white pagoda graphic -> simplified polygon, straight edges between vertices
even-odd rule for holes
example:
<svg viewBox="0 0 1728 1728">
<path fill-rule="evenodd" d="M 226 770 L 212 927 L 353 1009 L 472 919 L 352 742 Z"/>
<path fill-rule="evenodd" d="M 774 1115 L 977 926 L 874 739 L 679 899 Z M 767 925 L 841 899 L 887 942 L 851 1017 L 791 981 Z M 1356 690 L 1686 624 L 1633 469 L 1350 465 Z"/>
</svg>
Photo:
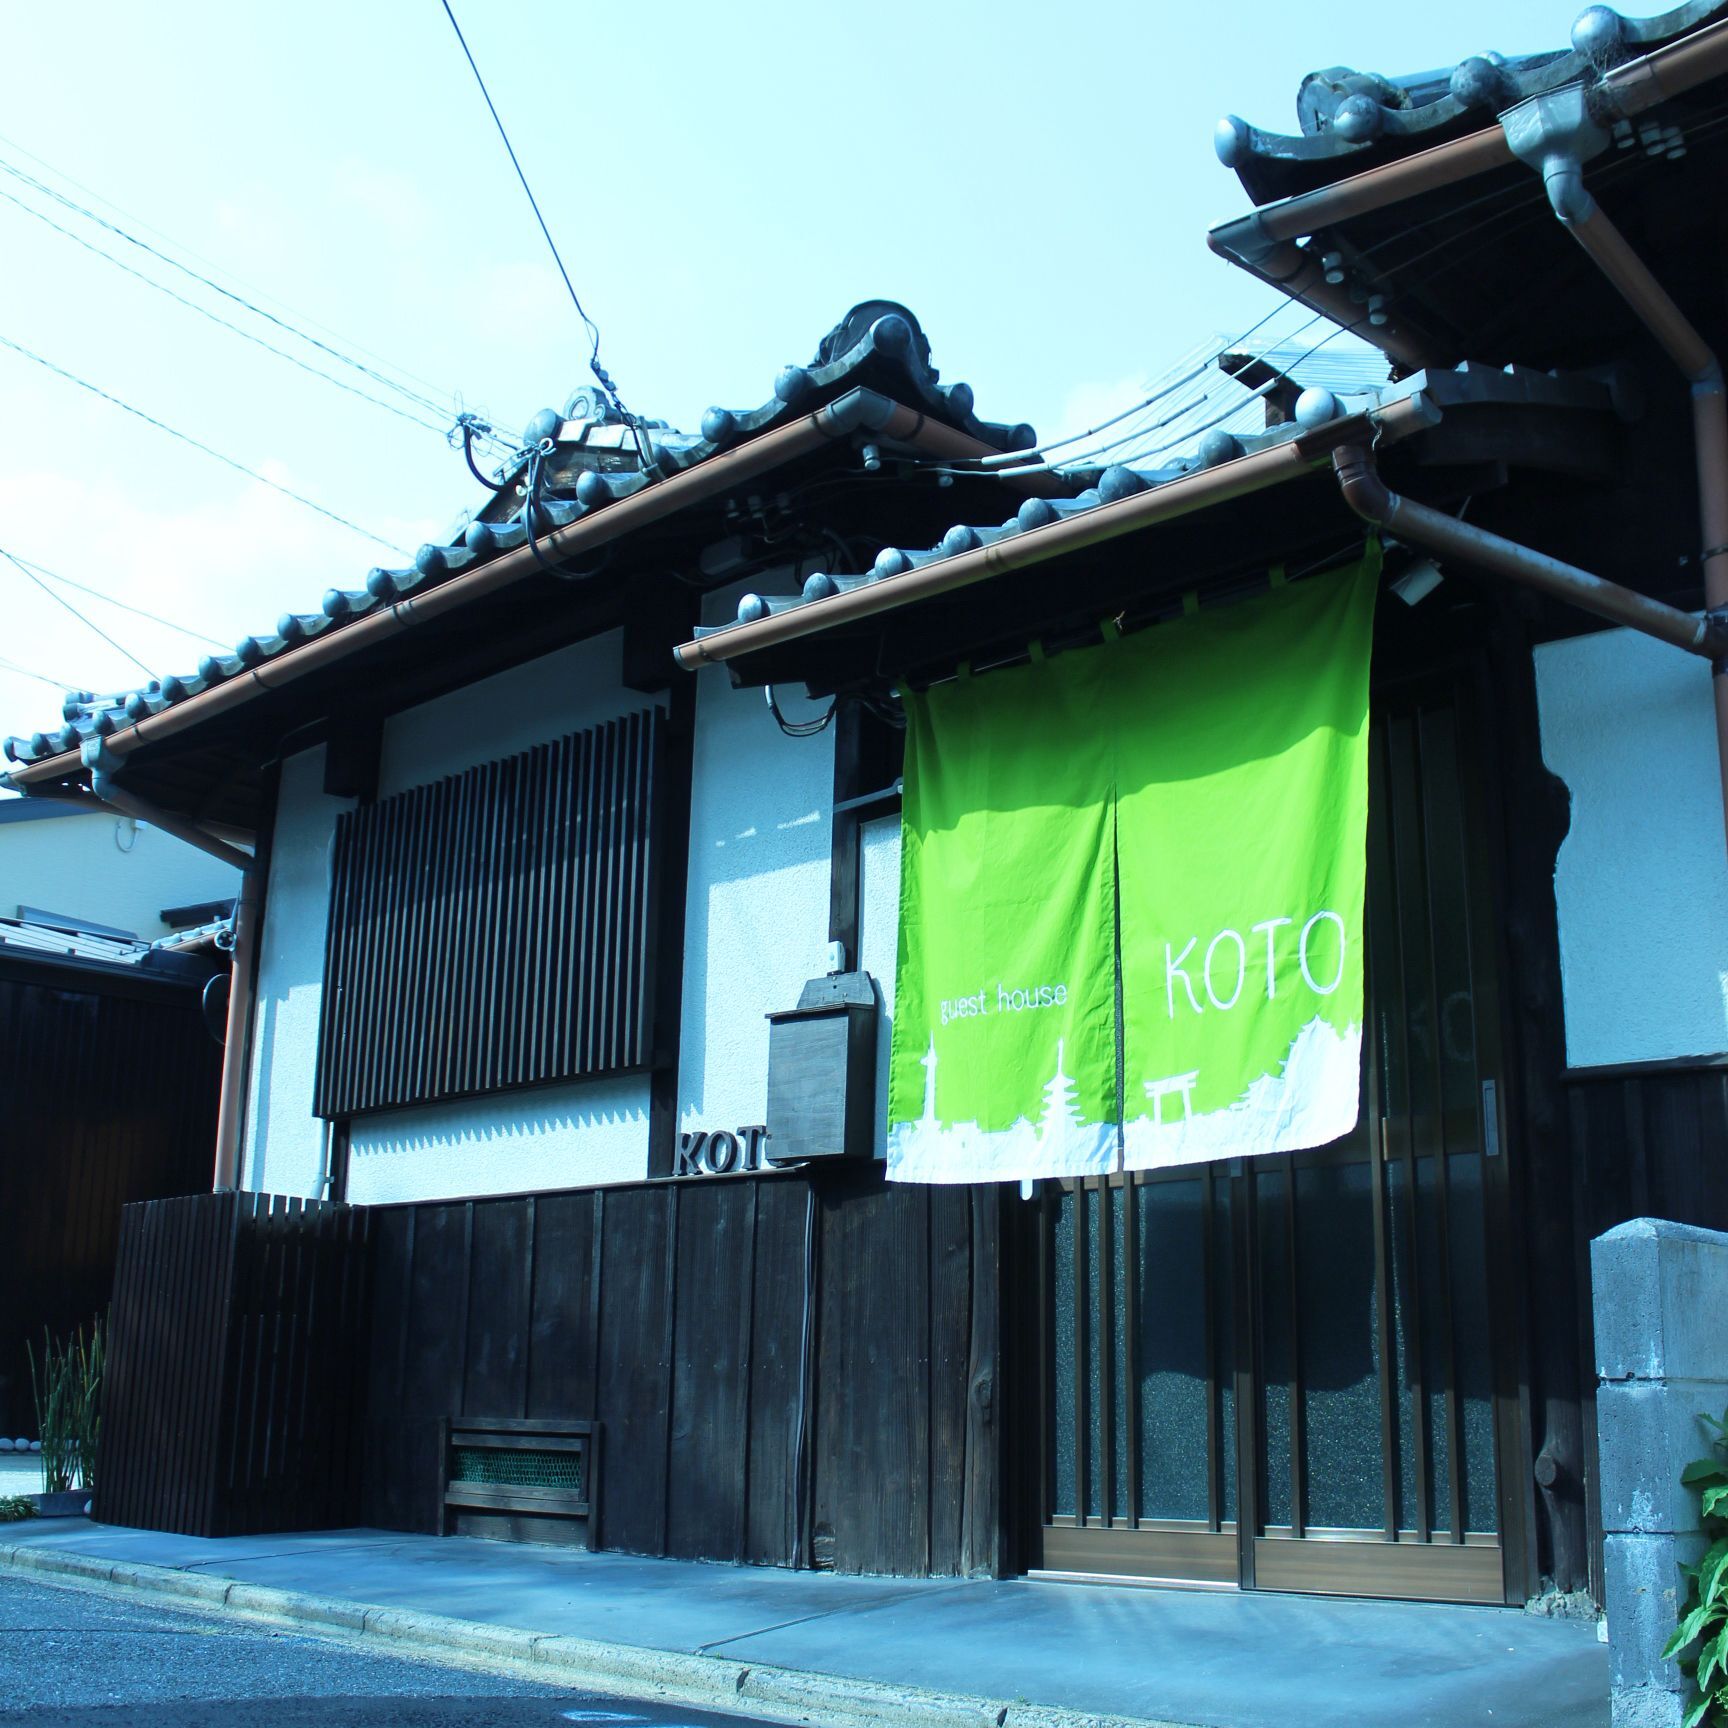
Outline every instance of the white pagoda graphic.
<svg viewBox="0 0 1728 1728">
<path fill-rule="evenodd" d="M 1113 1167 L 1115 1148 L 1114 1125 L 1086 1123 L 1078 1107 L 1078 1087 L 1065 1068 L 1065 1041 L 1056 1040 L 1054 1071 L 1043 1087 L 1044 1106 L 1037 1124 L 1023 1116 L 1001 1131 L 984 1129 L 976 1121 L 944 1123 L 937 1113 L 938 1053 L 933 1033 L 927 1051 L 919 1060 L 925 1074 L 923 1109 L 918 1121 L 893 1124 L 889 1134 L 889 1176 L 894 1179 L 934 1182 L 963 1182 L 1099 1174 Z"/>
</svg>

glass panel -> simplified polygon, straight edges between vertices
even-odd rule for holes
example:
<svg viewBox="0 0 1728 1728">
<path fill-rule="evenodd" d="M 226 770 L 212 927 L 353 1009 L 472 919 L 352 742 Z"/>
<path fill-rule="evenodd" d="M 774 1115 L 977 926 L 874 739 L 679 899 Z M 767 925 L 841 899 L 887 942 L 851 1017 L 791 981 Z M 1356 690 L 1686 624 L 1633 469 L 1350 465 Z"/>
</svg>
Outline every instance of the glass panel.
<svg viewBox="0 0 1728 1728">
<path fill-rule="evenodd" d="M 1100 1323 L 1100 1196 L 1095 1188 L 1082 1189 L 1080 1199 L 1085 1211 L 1085 1253 L 1084 1286 L 1087 1318 L 1087 1356 L 1086 1487 L 1085 1510 L 1094 1519 L 1102 1515 L 1103 1451 L 1103 1406 L 1102 1391 L 1104 1347 Z"/>
<path fill-rule="evenodd" d="M 1482 1156 L 1478 1153 L 1455 1154 L 1450 1161 L 1454 1318 L 1462 1431 L 1463 1493 L 1466 1529 L 1475 1532 L 1498 1531 L 1499 1521 L 1494 1462 L 1493 1377 L 1487 1286 Z"/>
<path fill-rule="evenodd" d="M 1252 1179 L 1259 1246 L 1261 1382 L 1259 1390 L 1264 1499 L 1261 1513 L 1265 1525 L 1290 1526 L 1294 1517 L 1291 1477 L 1291 1390 L 1293 1375 L 1288 1260 L 1286 1249 L 1285 1192 L 1290 1165 L 1280 1160 L 1255 1169 Z"/>
<path fill-rule="evenodd" d="M 1129 1415 L 1126 1307 L 1132 1276 L 1126 1241 L 1128 1207 L 1124 1187 L 1114 1185 L 1107 1190 L 1110 1216 L 1111 1259 L 1113 1271 L 1111 1296 L 1112 1358 L 1111 1374 L 1113 1394 L 1111 1480 L 1110 1506 L 1113 1518 L 1125 1520 L 1129 1517 L 1128 1493 Z"/>
<path fill-rule="evenodd" d="M 1074 1210 L 1077 1198 L 1072 1191 L 1061 1190 L 1047 1216 L 1051 1221 L 1052 1310 L 1053 1359 L 1051 1365 L 1052 1418 L 1053 1428 L 1051 1452 L 1053 1476 L 1049 1503 L 1054 1514 L 1071 1516 L 1075 1513 L 1076 1421 L 1075 1395 L 1077 1336 L 1076 1332 L 1077 1296 L 1074 1245 Z"/>
<path fill-rule="evenodd" d="M 1450 1448 L 1445 1394 L 1452 1375 L 1445 1348 L 1450 1317 L 1446 1312 L 1446 1283 L 1440 1245 L 1441 1197 L 1438 1184 L 1443 1161 L 1432 1157 L 1417 1160 L 1421 1306 L 1421 1352 L 1424 1408 L 1420 1419 L 1424 1422 L 1428 1448 L 1427 1461 L 1434 1534 L 1443 1540 L 1451 1525 L 1452 1509 L 1449 1474 Z"/>
<path fill-rule="evenodd" d="M 1304 1479 L 1307 1496 L 1307 1524 L 1312 1527 L 1376 1528 L 1385 1520 L 1371 1185 L 1366 1162 L 1312 1166 L 1298 1171 L 1296 1221 L 1298 1288 L 1301 1308 L 1300 1355 L 1305 1436 Z"/>
<path fill-rule="evenodd" d="M 1418 1510 L 1416 1464 L 1419 1451 L 1415 1421 L 1416 1347 L 1412 1336 L 1415 1316 L 1411 1246 L 1415 1236 L 1411 1196 L 1405 1167 L 1395 1159 L 1385 1165 L 1387 1250 L 1392 1299 L 1393 1384 L 1397 1459 L 1397 1527 L 1402 1530 L 1416 1530 Z"/>
<path fill-rule="evenodd" d="M 1231 1198 L 1234 1184 L 1216 1169 L 1212 1173 L 1212 1287 L 1214 1351 L 1213 1369 L 1219 1404 L 1219 1453 L 1213 1464 L 1221 1473 L 1221 1517 L 1227 1524 L 1237 1518 L 1237 1491 L 1234 1285 L 1231 1214 Z"/>
<path fill-rule="evenodd" d="M 1140 1517 L 1204 1521 L 1209 1518 L 1207 1436 L 1206 1250 L 1203 1178 L 1141 1182 L 1134 1188 L 1140 1257 L 1136 1278 L 1136 1349 L 1140 1394 Z"/>
</svg>

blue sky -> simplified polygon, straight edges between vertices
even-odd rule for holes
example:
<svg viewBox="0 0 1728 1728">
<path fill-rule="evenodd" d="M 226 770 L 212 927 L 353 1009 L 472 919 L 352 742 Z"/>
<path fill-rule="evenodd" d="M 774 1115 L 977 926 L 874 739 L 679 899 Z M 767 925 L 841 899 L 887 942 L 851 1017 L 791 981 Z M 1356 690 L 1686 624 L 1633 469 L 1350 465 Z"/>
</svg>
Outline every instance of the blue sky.
<svg viewBox="0 0 1728 1728">
<path fill-rule="evenodd" d="M 1046 437 L 1081 427 L 1203 337 L 1245 329 L 1275 301 L 1206 251 L 1207 225 L 1247 206 L 1211 149 L 1212 124 L 1225 111 L 1290 132 L 1300 76 L 1337 63 L 1394 74 L 1446 65 L 1491 47 L 1510 54 L 1563 47 L 1577 5 L 1505 0 L 1381 6 L 1242 0 L 1230 7 L 1105 1 L 1080 8 L 1002 0 L 700 6 L 468 1 L 456 7 L 603 341 L 602 355 L 635 410 L 693 428 L 707 405 L 755 406 L 855 300 L 896 297 L 919 314 L 945 380 L 966 379 L 985 417 L 1032 421 Z M 584 380 L 587 348 L 437 0 L 50 7 L 3 0 L 0 163 L 26 170 L 280 313 L 414 375 L 438 402 L 483 407 L 511 432 Z M 0 547 L 230 643 L 392 556 L 0 347 Z M 406 549 L 442 532 L 480 494 L 441 438 L 310 377 L 152 291 L 0 198 L 0 333 Z M 0 564 L 0 659 L 93 690 L 131 687 L 144 674 L 8 565 Z M 67 596 L 155 673 L 195 666 L 201 642 L 72 592 Z M 318 356 L 0 174 L 6 192 L 310 361 Z M 26 732 L 54 721 L 56 691 L 0 665 L 0 730 Z"/>
</svg>

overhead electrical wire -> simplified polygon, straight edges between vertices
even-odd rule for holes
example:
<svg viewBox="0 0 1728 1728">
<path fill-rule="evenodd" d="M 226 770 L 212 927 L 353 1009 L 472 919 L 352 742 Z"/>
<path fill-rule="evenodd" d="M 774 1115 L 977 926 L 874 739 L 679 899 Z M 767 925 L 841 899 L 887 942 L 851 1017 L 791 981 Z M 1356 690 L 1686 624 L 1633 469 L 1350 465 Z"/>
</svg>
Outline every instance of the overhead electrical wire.
<svg viewBox="0 0 1728 1728">
<path fill-rule="evenodd" d="M 402 548 L 307 497 L 270 479 L 256 470 L 166 423 L 5 336 L 0 334 L 0 345 L 104 400 L 163 432 L 326 518 L 391 551 L 401 553 Z"/>
<path fill-rule="evenodd" d="M 0 171 L 233 303 L 364 376 L 422 410 L 445 420 L 451 412 L 447 404 L 403 383 L 231 289 L 92 210 L 0 156 Z"/>
<path fill-rule="evenodd" d="M 613 379 L 600 360 L 600 330 L 584 308 L 489 90 L 448 0 L 441 0 L 442 7 L 465 57 L 575 309 L 591 339 L 589 367 L 607 397 L 635 439 L 645 474 L 653 472 L 655 465 L 650 445 L 637 417 L 624 405 Z"/>
<path fill-rule="evenodd" d="M 401 376 L 440 394 L 448 394 L 438 383 L 378 354 L 330 327 L 311 315 L 250 284 L 230 270 L 177 239 L 6 135 L 0 133 L 0 144 L 32 162 L 58 180 L 77 189 L 96 203 L 109 209 L 181 253 L 254 293 L 328 336 L 367 356 Z"/>
<path fill-rule="evenodd" d="M 987 470 L 998 467 L 1024 463 L 1029 458 L 1077 443 L 1115 426 L 1208 372 L 1214 363 L 1237 345 L 1247 341 L 1271 321 L 1289 309 L 1290 302 L 1276 305 L 1246 330 L 1221 344 L 1211 340 L 1199 342 L 1153 382 L 1146 397 L 1084 431 L 1019 450 L 997 453 L 973 459 L 977 467 Z"/>
<path fill-rule="evenodd" d="M 123 600 L 100 588 L 68 577 L 43 565 L 37 560 L 27 558 L 1 547 L 0 554 L 45 578 L 91 596 L 119 609 L 226 652 L 229 646 L 218 639 Z"/>
<path fill-rule="evenodd" d="M 0 187 L 0 198 L 42 223 L 80 247 L 206 319 L 334 387 L 443 437 L 448 428 L 331 375 L 172 289 L 61 224 Z"/>
<path fill-rule="evenodd" d="M 961 476 L 968 474 L 1002 477 L 1018 477 L 1051 471 L 1054 467 L 1083 465 L 1091 457 L 1128 444 L 1143 433 L 1172 425 L 1216 396 L 1210 387 L 1201 390 L 1148 426 L 1146 417 L 1152 410 L 1212 374 L 1218 360 L 1238 349 L 1280 315 L 1299 309 L 1287 301 L 1274 307 L 1242 332 L 1223 341 L 1205 341 L 1189 351 L 1154 382 L 1146 396 L 1090 428 L 1039 445 L 957 461 L 947 457 L 918 465 Z M 1312 313 L 1277 343 L 1266 345 L 1267 353 L 1323 321 L 1324 314 Z M 1127 431 L 1108 442 L 1075 450 L 1069 448 L 1133 420 Z M 1041 459 L 1058 450 L 1069 450 L 1058 465 Z"/>
<path fill-rule="evenodd" d="M 141 669 L 149 679 L 158 675 L 136 655 L 90 619 L 68 600 L 11 553 L 0 548 L 0 558 L 4 558 L 29 580 L 125 658 Z"/>
<path fill-rule="evenodd" d="M 9 672 L 44 684 L 64 692 L 73 687 L 70 683 L 40 673 L 0 656 L 0 671 Z"/>
</svg>

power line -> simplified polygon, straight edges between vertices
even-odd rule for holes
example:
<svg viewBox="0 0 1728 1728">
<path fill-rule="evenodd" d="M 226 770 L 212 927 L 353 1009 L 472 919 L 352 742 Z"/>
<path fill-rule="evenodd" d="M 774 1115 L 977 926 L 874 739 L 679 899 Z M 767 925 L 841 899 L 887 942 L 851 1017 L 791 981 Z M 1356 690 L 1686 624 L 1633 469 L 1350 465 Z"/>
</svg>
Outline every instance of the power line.
<svg viewBox="0 0 1728 1728">
<path fill-rule="evenodd" d="M 403 384 L 271 312 L 181 262 L 0 157 L 0 170 L 220 295 L 405 398 L 422 409 L 442 416 L 446 411 L 442 403 Z"/>
<path fill-rule="evenodd" d="M 85 250 L 110 263 L 123 272 L 230 332 L 343 391 L 440 436 L 446 434 L 444 427 L 333 376 L 221 316 L 126 263 L 112 253 L 82 237 L 4 189 L 0 189 L 0 197 Z"/>
<path fill-rule="evenodd" d="M 0 334 L 0 345 L 39 365 L 180 441 L 338 524 L 392 551 L 400 553 L 401 548 L 305 496 L 270 479 L 257 471 L 117 397 L 5 336 Z"/>
<path fill-rule="evenodd" d="M 395 371 L 403 377 L 445 394 L 442 386 L 374 352 L 307 313 L 248 283 L 233 272 L 175 238 L 4 134 L 0 134 L 0 142 L 58 179 L 84 193 L 93 200 L 131 221 L 181 252 L 254 292 L 309 324 Z"/>
<path fill-rule="evenodd" d="M 650 453 L 635 416 L 624 406 L 613 380 L 599 360 L 600 332 L 592 318 L 586 313 L 482 75 L 448 0 L 440 1 L 471 70 L 576 311 L 589 333 L 591 341 L 590 368 L 607 396 L 635 436 L 645 468 L 651 466 Z"/>
<path fill-rule="evenodd" d="M 32 670 L 8 659 L 0 656 L 0 671 L 6 671 L 45 684 L 64 693 L 73 687 L 70 683 L 56 679 Z"/>
<path fill-rule="evenodd" d="M 0 554 L 46 578 L 101 600 L 110 605 L 226 652 L 229 646 L 215 638 L 123 600 L 94 586 L 66 577 L 36 561 L 0 548 Z"/>
<path fill-rule="evenodd" d="M 4 549 L 0 549 L 0 555 L 17 568 L 24 576 L 127 659 L 140 668 L 149 679 L 157 675 L 135 655 L 80 611 L 67 599 L 52 588 L 22 562 Z"/>
</svg>

